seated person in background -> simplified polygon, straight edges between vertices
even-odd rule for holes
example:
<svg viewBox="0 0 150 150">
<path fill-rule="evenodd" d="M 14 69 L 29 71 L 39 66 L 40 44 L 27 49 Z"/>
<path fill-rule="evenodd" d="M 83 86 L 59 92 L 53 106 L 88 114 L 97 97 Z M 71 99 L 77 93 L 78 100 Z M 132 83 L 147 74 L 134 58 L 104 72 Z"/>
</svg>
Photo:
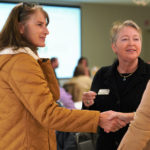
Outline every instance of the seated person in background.
<svg viewBox="0 0 150 150">
<path fill-rule="evenodd" d="M 54 71 L 54 72 L 57 79 L 56 70 L 54 69 L 57 69 L 59 65 L 59 63 L 58 58 L 54 57 L 53 57 L 49 60 L 51 60 L 51 65 Z"/>
<path fill-rule="evenodd" d="M 82 101 L 82 96 L 83 92 L 85 92 L 89 90 L 91 85 L 92 80 L 91 79 L 88 75 L 88 71 L 87 68 L 83 67 L 82 65 L 78 65 L 75 69 L 74 73 L 73 78 L 72 78 L 65 83 L 63 87 L 65 88 L 67 92 L 69 92 L 72 96 L 73 101 L 75 102 Z"/>
<path fill-rule="evenodd" d="M 51 60 L 51 64 L 53 69 L 56 70 L 54 69 L 58 68 L 59 64 L 58 59 L 56 57 L 52 57 Z"/>
<path fill-rule="evenodd" d="M 81 65 L 86 68 L 87 68 L 88 72 L 87 72 L 89 77 L 90 75 L 91 77 L 90 70 L 88 64 L 88 59 L 85 57 L 81 57 L 78 61 L 78 66 Z"/>
<path fill-rule="evenodd" d="M 62 106 L 67 108 L 70 109 L 76 109 L 74 103 L 72 99 L 72 95 L 65 90 L 64 88 L 60 87 L 60 97 L 59 101 L 62 105 Z"/>
<path fill-rule="evenodd" d="M 78 61 L 78 65 L 83 65 L 84 67 L 88 67 L 88 61 L 86 57 L 81 57 Z"/>
</svg>

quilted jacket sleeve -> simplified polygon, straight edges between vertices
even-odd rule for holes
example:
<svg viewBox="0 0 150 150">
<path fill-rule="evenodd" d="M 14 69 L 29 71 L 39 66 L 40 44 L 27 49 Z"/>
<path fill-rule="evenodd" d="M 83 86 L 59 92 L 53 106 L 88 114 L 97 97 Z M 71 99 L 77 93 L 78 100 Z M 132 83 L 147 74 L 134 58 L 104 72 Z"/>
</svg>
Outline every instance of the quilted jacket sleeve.
<svg viewBox="0 0 150 150">
<path fill-rule="evenodd" d="M 17 96 L 24 105 L 25 107 L 40 124 L 44 127 L 48 129 L 53 129 L 61 131 L 84 132 L 96 132 L 97 130 L 98 123 L 99 117 L 99 112 L 95 111 L 77 110 L 69 110 L 64 108 L 58 107 L 53 98 L 53 96 L 49 89 L 43 73 L 39 65 L 36 60 L 35 60 L 30 56 L 26 54 L 17 54 L 19 55 L 14 58 L 13 57 L 14 61 L 12 67 L 10 71 L 9 83 L 12 89 Z"/>
<path fill-rule="evenodd" d="M 121 142 L 120 146 L 119 146 L 118 150 L 149 150 L 150 148 L 150 80 L 147 85 L 146 89 L 144 93 L 140 104 L 136 112 L 136 115 L 134 121 L 132 121 L 129 128 L 122 141 Z"/>
</svg>

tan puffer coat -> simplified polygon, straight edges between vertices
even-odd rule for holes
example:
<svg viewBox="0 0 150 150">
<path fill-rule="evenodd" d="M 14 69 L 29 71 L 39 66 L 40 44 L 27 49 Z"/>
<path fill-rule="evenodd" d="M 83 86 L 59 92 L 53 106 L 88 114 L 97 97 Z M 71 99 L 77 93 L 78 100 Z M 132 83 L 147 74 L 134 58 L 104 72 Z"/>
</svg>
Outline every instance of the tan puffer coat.
<svg viewBox="0 0 150 150">
<path fill-rule="evenodd" d="M 55 101 L 59 98 L 57 81 L 55 77 L 49 61 L 43 62 L 41 60 L 37 61 L 31 56 L 25 52 L 17 53 L 13 53 L 11 49 L 4 51 L 0 52 L 0 150 L 56 150 L 56 143 L 55 130 L 63 131 L 80 132 L 96 132 L 99 118 L 99 112 L 94 111 L 90 111 L 70 110 L 64 108 L 58 107 Z M 29 48 L 25 51 L 31 51 Z"/>
</svg>

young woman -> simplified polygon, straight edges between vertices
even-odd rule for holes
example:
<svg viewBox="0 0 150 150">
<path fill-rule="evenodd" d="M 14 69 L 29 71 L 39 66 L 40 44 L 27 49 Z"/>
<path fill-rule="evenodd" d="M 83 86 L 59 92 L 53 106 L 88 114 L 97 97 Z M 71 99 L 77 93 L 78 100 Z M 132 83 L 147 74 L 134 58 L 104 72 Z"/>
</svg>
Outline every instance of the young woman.
<svg viewBox="0 0 150 150">
<path fill-rule="evenodd" d="M 56 150 L 56 143 L 55 130 L 73 132 L 96 132 L 98 124 L 110 131 L 114 131 L 126 124 L 116 118 L 110 121 L 108 117 L 115 112 L 109 111 L 101 114 L 97 111 L 89 112 L 91 111 L 71 110 L 58 107 L 55 101 L 59 99 L 59 87 L 49 60 L 45 59 L 40 59 L 37 54 L 38 47 L 45 47 L 45 39 L 49 32 L 47 28 L 49 21 L 47 13 L 39 6 L 33 4 L 21 3 L 13 8 L 0 34 L 0 149 L 18 150 L 22 149 L 33 150 Z"/>
</svg>

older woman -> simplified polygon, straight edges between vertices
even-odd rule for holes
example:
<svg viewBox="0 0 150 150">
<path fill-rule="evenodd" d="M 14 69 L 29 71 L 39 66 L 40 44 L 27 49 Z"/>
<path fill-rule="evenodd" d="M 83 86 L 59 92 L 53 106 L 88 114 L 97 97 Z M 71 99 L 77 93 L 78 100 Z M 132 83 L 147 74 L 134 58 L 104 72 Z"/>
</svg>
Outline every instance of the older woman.
<svg viewBox="0 0 150 150">
<path fill-rule="evenodd" d="M 150 66 L 142 60 L 139 56 L 141 52 L 142 42 L 142 35 L 140 27 L 136 23 L 131 20 L 127 20 L 121 23 L 118 22 L 114 24 L 111 31 L 112 47 L 113 52 L 117 55 L 117 59 L 111 66 L 103 67 L 97 72 L 93 80 L 91 91 L 84 93 L 83 98 L 83 109 L 96 110 L 106 111 L 107 110 L 112 110 L 120 112 L 125 116 L 128 117 L 129 121 L 133 119 L 134 113 L 133 113 L 137 108 L 140 102 L 143 93 L 146 87 L 148 81 L 150 77 Z M 108 133 L 104 132 L 104 130 L 100 128 L 98 137 L 97 142 L 97 150 L 116 150 L 123 136 L 129 127 L 127 126 L 114 133 Z"/>
</svg>

